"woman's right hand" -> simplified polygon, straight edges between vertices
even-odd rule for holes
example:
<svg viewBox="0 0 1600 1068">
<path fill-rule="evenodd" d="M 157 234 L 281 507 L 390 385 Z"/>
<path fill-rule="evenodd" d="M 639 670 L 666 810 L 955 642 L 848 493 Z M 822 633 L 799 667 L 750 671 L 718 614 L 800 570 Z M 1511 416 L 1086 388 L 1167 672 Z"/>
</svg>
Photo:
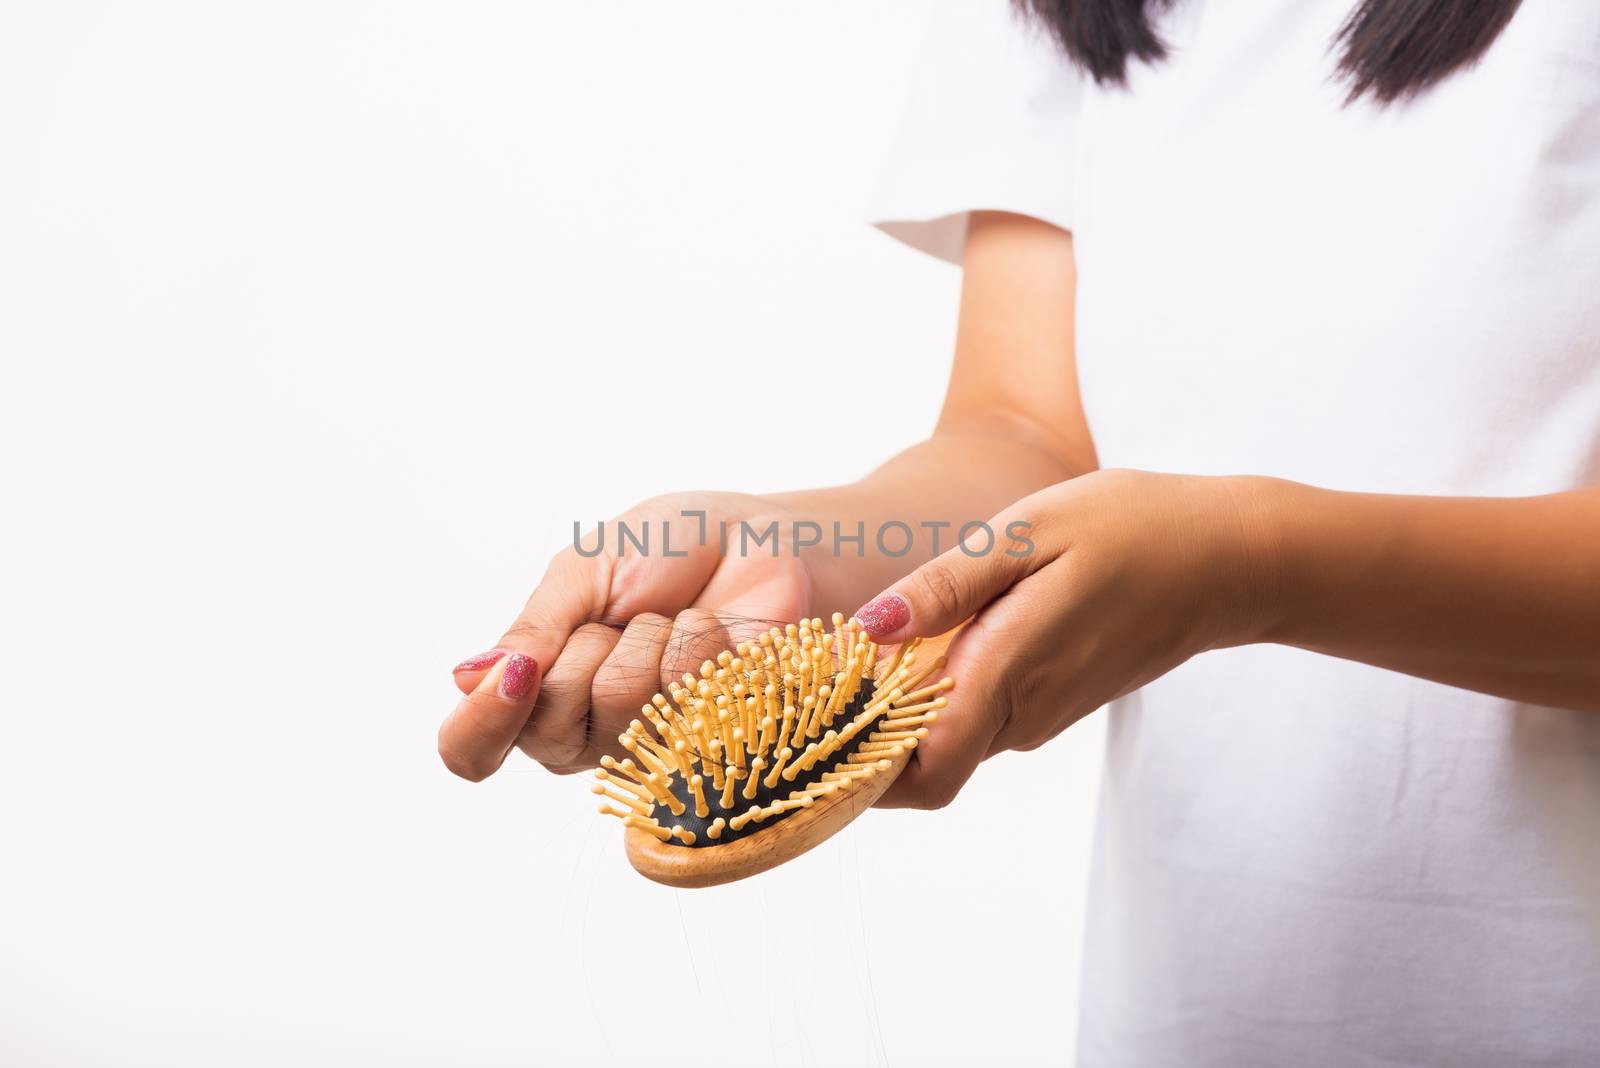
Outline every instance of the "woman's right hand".
<svg viewBox="0 0 1600 1068">
<path fill-rule="evenodd" d="M 772 500 L 742 494 L 690 493 L 650 499 L 604 525 L 604 548 L 588 558 L 570 547 L 557 554 L 517 619 L 490 649 L 457 665 L 454 678 L 464 696 L 439 731 L 439 753 L 450 771 L 476 782 L 495 772 L 515 746 L 554 772 L 570 773 L 594 766 L 603 753 L 616 749 L 615 738 L 665 684 L 770 625 L 769 620 L 794 620 L 810 613 L 812 581 L 805 561 L 794 554 L 790 513 Z M 777 521 L 778 541 L 740 552 L 741 521 L 758 535 Z M 649 532 L 648 554 L 629 543 L 619 552 L 617 523 Z M 593 530 L 580 541 L 586 550 L 596 545 Z M 719 534 L 725 522 L 729 533 L 726 555 Z M 665 555 L 664 530 L 673 555 Z"/>
</svg>

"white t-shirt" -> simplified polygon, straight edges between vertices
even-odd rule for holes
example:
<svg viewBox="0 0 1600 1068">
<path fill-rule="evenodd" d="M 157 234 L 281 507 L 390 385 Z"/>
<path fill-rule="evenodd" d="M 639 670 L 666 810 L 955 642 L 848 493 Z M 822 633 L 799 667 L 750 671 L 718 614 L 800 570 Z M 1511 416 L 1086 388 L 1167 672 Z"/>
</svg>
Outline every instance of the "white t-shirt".
<svg viewBox="0 0 1600 1068">
<path fill-rule="evenodd" d="M 1521 495 L 1600 483 L 1600 3 L 1527 0 L 1483 60 L 1407 104 L 1345 106 L 1331 40 L 1356 0 L 1179 0 L 1159 24 L 1172 54 L 1156 66 L 1134 65 L 1127 89 L 1094 87 L 1001 0 L 960 0 L 936 23 L 872 212 L 889 234 L 958 262 L 967 210 L 998 209 L 1033 215 L 1074 231 L 1079 270 L 1077 355 L 1088 421 L 1103 465 L 1178 472 L 1266 474 L 1333 488 L 1424 494 Z M 1258 646 L 1205 654 L 1113 706 L 1087 930 L 1079 1054 L 1081 1065 L 1600 1065 L 1600 714 L 1536 708 L 1286 647 Z"/>
</svg>

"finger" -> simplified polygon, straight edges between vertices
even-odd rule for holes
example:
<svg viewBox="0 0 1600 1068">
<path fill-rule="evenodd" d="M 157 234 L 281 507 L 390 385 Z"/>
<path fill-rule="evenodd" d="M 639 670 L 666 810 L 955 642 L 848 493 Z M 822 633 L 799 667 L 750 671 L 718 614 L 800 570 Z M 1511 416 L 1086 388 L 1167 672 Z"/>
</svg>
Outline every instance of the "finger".
<svg viewBox="0 0 1600 1068">
<path fill-rule="evenodd" d="M 534 711 L 520 733 L 517 744 L 530 757 L 554 771 L 561 771 L 583 763 L 589 746 L 588 721 L 591 689 L 595 675 L 620 640 L 621 631 L 603 624 L 590 622 L 576 629 L 545 677 Z"/>
<path fill-rule="evenodd" d="M 620 626 L 641 613 L 669 613 L 694 600 L 720 566 L 719 554 L 695 543 L 693 513 L 667 512 L 658 507 L 643 507 L 598 528 L 582 544 L 595 543 L 602 551 L 587 557 L 570 548 L 556 556 L 517 619 L 496 646 L 465 660 L 454 669 L 458 687 L 469 693 L 498 656 L 509 650 L 526 652 L 542 664 L 553 664 L 563 644 L 576 627 L 588 622 L 603 622 Z M 661 530 L 660 553 L 624 550 L 620 530 L 625 523 L 645 532 Z M 667 551 L 670 545 L 688 546 L 687 555 Z"/>
<path fill-rule="evenodd" d="M 974 528 L 965 541 L 919 568 L 858 610 L 854 616 L 878 643 L 898 643 L 915 636 L 932 637 L 950 630 L 978 613 L 985 605 L 1043 564 L 1038 551 L 1020 552 L 994 534 L 1009 527 L 1005 514 L 982 526 L 988 534 Z"/>
<path fill-rule="evenodd" d="M 876 804 L 883 807 L 940 808 L 951 802 L 987 755 L 1007 716 L 993 682 L 994 672 L 984 667 L 995 660 L 985 651 L 992 643 L 981 619 L 957 635 L 948 652 L 948 673 L 961 681 L 948 695 L 948 703 L 925 738 L 921 739 L 904 769 Z"/>
<path fill-rule="evenodd" d="M 597 745 L 596 760 L 602 751 L 616 752 L 615 737 L 642 715 L 643 708 L 661 688 L 660 675 L 662 661 L 674 629 L 673 621 L 659 614 L 650 613 L 635 617 L 629 624 L 594 678 L 590 693 L 589 732 Z"/>
<path fill-rule="evenodd" d="M 506 655 L 507 650 L 495 648 L 475 655 L 457 664 L 452 670 L 453 680 L 463 694 L 471 693 L 482 680 L 487 671 Z"/>
<path fill-rule="evenodd" d="M 714 662 L 716 657 L 730 646 L 727 628 L 716 613 L 708 610 L 691 608 L 679 613 L 674 619 L 669 640 L 665 643 L 660 668 L 661 687 L 664 693 L 675 683 L 682 683 L 682 675 L 689 674 L 698 679 L 702 665 L 708 660 Z"/>
<path fill-rule="evenodd" d="M 466 693 L 475 690 L 484 672 L 490 669 L 508 652 L 522 652 L 544 665 L 553 665 L 568 637 L 580 624 L 599 620 L 605 608 L 612 580 L 610 560 L 605 555 L 587 559 L 571 551 L 564 551 L 555 557 L 514 623 L 491 649 L 468 658 L 456 666 L 453 672 L 458 686 Z"/>
<path fill-rule="evenodd" d="M 735 648 L 739 643 L 753 641 L 776 626 L 785 626 L 807 615 L 808 590 L 786 580 L 774 580 L 768 587 L 768 595 L 720 605 L 713 610 L 714 617 L 721 625 L 720 635 L 722 644 L 718 651 Z"/>
<path fill-rule="evenodd" d="M 513 655 L 520 654 L 542 666 L 553 665 L 574 628 L 602 613 L 611 579 L 605 556 L 587 560 L 568 550 L 555 558 L 521 614 L 491 652 L 476 659 L 488 663 L 486 679 L 502 667 Z M 448 750 L 462 766 L 475 771 L 487 766 L 480 778 L 497 769 L 522 732 L 538 696 L 539 683 L 536 671 L 522 720 L 511 722 L 501 710 L 473 702 L 463 702 L 440 730 L 441 753 Z M 482 691 L 482 680 L 471 683 L 471 658 L 468 672 L 458 672 L 458 686 L 472 685 L 469 697 Z"/>
<path fill-rule="evenodd" d="M 774 621 L 789 624 L 805 614 L 810 600 L 811 582 L 807 571 L 795 561 L 756 556 L 727 559 L 689 607 L 713 610 L 729 629 L 729 637 L 735 642 L 749 638 L 770 628 Z"/>
<path fill-rule="evenodd" d="M 510 653 L 500 659 L 486 672 L 476 688 L 462 698 L 457 707 L 439 729 L 439 754 L 449 770 L 472 781 L 480 781 L 499 768 L 528 718 L 534 703 L 539 671 L 539 664 L 526 654 Z"/>
</svg>

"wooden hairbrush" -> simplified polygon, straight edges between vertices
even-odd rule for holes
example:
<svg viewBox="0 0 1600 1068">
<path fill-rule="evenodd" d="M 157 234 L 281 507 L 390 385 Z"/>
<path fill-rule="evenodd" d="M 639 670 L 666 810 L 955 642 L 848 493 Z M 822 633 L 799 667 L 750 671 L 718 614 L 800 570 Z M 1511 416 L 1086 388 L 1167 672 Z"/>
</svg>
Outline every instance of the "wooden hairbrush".
<svg viewBox="0 0 1600 1068">
<path fill-rule="evenodd" d="M 703 887 L 740 879 L 772 868 L 821 843 L 873 804 L 900 772 L 947 700 L 941 695 L 954 684 L 950 678 L 929 681 L 944 665 L 943 651 L 912 638 L 881 664 L 878 647 L 854 620 L 835 613 L 829 632 L 818 617 L 771 630 L 722 654 L 651 700 L 618 740 L 631 757 L 602 757 L 593 790 L 607 799 L 599 810 L 624 820 L 626 853 L 635 869 L 652 880 L 677 887 Z"/>
</svg>

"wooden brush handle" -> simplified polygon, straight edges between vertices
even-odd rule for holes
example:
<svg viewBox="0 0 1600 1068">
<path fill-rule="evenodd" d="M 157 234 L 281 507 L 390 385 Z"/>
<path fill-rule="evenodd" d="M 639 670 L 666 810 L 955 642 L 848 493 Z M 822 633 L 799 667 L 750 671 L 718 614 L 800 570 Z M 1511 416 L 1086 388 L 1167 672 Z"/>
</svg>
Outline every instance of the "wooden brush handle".
<svg viewBox="0 0 1600 1068">
<path fill-rule="evenodd" d="M 790 814 L 757 833 L 722 845 L 694 849 L 662 841 L 637 828 L 626 830 L 625 846 L 629 861 L 637 871 L 656 882 L 683 888 L 705 887 L 738 880 L 771 869 L 811 849 L 833 835 L 871 806 L 894 780 L 910 758 L 909 752 L 898 759 L 893 769 L 878 774 L 862 786 L 837 793 Z"/>
</svg>

